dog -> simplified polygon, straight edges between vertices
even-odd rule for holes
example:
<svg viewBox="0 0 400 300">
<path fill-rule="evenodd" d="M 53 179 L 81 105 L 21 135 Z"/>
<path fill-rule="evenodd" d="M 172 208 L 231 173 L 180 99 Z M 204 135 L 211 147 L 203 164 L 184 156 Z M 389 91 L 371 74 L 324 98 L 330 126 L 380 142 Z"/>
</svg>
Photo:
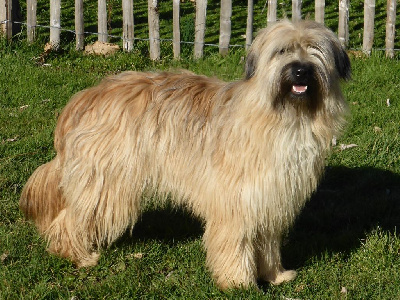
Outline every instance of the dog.
<svg viewBox="0 0 400 300">
<path fill-rule="evenodd" d="M 348 107 L 341 91 L 341 82 L 351 78 L 350 60 L 334 33 L 320 24 L 310 21 L 301 21 L 295 24 L 284 20 L 259 31 L 248 52 L 243 79 L 229 83 L 184 71 L 178 72 L 145 73 L 128 71 L 105 79 L 98 85 L 77 93 L 66 106 L 60 115 L 55 131 L 54 144 L 57 154 L 53 160 L 39 167 L 28 180 L 21 194 L 20 207 L 26 217 L 34 221 L 39 231 L 47 240 L 49 251 L 73 261 L 79 267 L 96 265 L 101 248 L 109 245 L 134 226 L 140 214 L 144 195 L 156 195 L 152 200 L 161 202 L 170 197 L 173 204 L 186 206 L 205 223 L 203 241 L 206 252 L 206 263 L 220 289 L 255 286 L 259 279 L 276 284 L 295 279 L 296 271 L 284 269 L 281 262 L 281 241 L 308 199 L 315 190 L 324 170 L 325 160 L 330 151 L 332 138 L 342 132 L 346 123 Z"/>
</svg>

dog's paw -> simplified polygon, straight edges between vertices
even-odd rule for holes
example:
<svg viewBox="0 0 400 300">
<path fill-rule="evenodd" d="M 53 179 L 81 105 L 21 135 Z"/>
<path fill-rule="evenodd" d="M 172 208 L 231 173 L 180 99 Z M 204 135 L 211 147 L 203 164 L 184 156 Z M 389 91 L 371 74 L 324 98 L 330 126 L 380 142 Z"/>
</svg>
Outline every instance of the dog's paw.
<svg viewBox="0 0 400 300">
<path fill-rule="evenodd" d="M 253 288 L 257 289 L 257 283 L 252 281 L 248 282 L 232 281 L 216 281 L 218 288 L 225 291 L 233 289 L 242 289 L 247 290 L 245 289 Z"/>
<path fill-rule="evenodd" d="M 295 279 L 297 275 L 297 272 L 293 270 L 285 270 L 281 272 L 280 272 L 276 275 L 275 279 L 271 280 L 270 281 L 271 284 L 275 285 L 279 285 L 285 282 L 291 281 Z"/>
<path fill-rule="evenodd" d="M 95 252 L 93 252 L 89 255 L 84 257 L 80 257 L 73 260 L 78 268 L 89 267 L 93 266 L 97 264 L 100 256 L 100 254 Z"/>
</svg>

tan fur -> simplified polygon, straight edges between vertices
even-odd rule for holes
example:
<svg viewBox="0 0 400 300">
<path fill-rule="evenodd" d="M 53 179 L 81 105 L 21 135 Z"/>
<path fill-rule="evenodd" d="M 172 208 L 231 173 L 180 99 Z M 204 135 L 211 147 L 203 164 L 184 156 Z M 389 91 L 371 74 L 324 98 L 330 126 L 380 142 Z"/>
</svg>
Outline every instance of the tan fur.
<svg viewBox="0 0 400 300">
<path fill-rule="evenodd" d="M 294 25 L 287 21 L 282 21 L 258 34 L 249 52 L 246 65 L 246 79 L 229 83 L 189 73 L 149 73 L 127 72 L 106 79 L 98 85 L 75 95 L 62 112 L 55 131 L 55 148 L 58 154 L 52 161 L 38 168 L 28 181 L 21 196 L 20 207 L 27 217 L 34 220 L 40 232 L 47 238 L 50 251 L 73 260 L 79 267 L 97 264 L 99 248 L 109 245 L 135 224 L 140 213 L 142 194 L 150 190 L 156 191 L 158 195 L 169 194 L 177 205 L 185 205 L 205 221 L 204 245 L 207 252 L 207 263 L 218 285 L 222 288 L 255 285 L 257 279 L 266 280 L 275 284 L 294 279 L 296 272 L 283 270 L 280 257 L 281 238 L 315 189 L 322 173 L 333 135 L 338 135 L 345 122 L 346 105 L 340 90 L 339 78 L 348 78 L 350 73 L 348 57 L 331 31 L 313 22 L 301 22 Z M 287 94 L 285 84 L 297 69 L 290 68 L 293 62 L 312 66 L 312 79 L 307 96 L 298 99 Z"/>
</svg>

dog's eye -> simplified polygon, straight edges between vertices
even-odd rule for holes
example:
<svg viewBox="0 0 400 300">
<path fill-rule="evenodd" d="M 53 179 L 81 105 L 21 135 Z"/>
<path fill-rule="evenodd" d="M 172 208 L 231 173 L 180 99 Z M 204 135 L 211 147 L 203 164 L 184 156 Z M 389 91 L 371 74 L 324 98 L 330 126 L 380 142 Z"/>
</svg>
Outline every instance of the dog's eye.
<svg viewBox="0 0 400 300">
<path fill-rule="evenodd" d="M 281 49 L 277 52 L 281 55 L 285 54 L 287 51 L 287 49 L 285 48 L 283 48 Z"/>
</svg>

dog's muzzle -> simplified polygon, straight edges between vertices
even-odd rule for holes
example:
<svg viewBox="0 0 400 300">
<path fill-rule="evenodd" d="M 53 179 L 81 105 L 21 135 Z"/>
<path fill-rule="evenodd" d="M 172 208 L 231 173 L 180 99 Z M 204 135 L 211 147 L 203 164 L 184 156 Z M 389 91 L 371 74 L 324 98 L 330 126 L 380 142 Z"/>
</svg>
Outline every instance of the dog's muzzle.
<svg viewBox="0 0 400 300">
<path fill-rule="evenodd" d="M 318 108 L 320 100 L 322 99 L 320 94 L 321 90 L 319 83 L 317 71 L 315 67 L 312 63 L 299 61 L 294 61 L 284 66 L 282 70 L 282 78 L 280 84 L 280 89 L 274 102 L 275 108 L 285 107 L 286 103 L 293 105 L 294 107 L 304 109 L 305 106 L 308 112 L 314 113 Z"/>
<path fill-rule="evenodd" d="M 292 84 L 291 89 L 291 93 L 296 96 L 301 96 L 306 95 L 309 88 L 310 83 L 312 83 L 313 79 L 313 68 L 310 64 L 298 62 L 296 62 L 290 65 L 290 81 Z"/>
</svg>

